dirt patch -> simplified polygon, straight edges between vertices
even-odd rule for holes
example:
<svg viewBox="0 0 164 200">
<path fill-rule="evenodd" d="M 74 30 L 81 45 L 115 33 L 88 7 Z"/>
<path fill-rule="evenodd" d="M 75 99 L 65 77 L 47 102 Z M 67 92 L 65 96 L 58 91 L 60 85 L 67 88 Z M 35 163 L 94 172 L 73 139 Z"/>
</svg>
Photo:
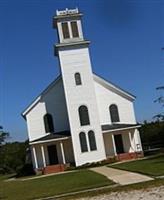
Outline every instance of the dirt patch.
<svg viewBox="0 0 164 200">
<path fill-rule="evenodd" d="M 106 194 L 93 197 L 88 197 L 77 199 L 80 200 L 126 200 L 124 199 L 129 200 L 163 200 L 164 198 L 164 186 L 160 186 L 160 187 L 149 188 L 147 189 L 135 190 L 127 192 L 113 192 L 109 194 Z"/>
</svg>

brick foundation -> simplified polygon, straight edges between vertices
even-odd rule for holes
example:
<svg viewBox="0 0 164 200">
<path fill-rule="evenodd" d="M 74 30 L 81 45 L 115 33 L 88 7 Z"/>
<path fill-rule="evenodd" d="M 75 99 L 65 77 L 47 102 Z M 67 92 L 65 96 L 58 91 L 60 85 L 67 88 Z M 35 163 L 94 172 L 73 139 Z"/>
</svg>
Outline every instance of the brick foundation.
<svg viewBox="0 0 164 200">
<path fill-rule="evenodd" d="M 144 152 L 131 152 L 133 153 L 128 153 L 118 154 L 116 157 L 117 160 L 119 161 L 128 160 L 140 158 L 144 156 L 143 153 Z"/>
<path fill-rule="evenodd" d="M 42 169 L 42 174 L 48 174 L 62 172 L 66 169 L 66 165 L 62 164 L 58 164 L 56 165 L 52 165 L 46 166 L 46 167 Z"/>
</svg>

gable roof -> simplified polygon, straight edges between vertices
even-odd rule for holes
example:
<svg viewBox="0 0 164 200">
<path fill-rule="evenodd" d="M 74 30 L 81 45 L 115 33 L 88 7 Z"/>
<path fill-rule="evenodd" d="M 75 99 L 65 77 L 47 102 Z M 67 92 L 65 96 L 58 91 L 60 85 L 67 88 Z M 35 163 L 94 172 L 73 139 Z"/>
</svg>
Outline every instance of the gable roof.
<svg viewBox="0 0 164 200">
<path fill-rule="evenodd" d="M 98 75 L 97 76 L 94 72 L 93 74 L 93 77 L 95 81 L 103 86 L 109 90 L 110 90 L 118 94 L 131 101 L 133 101 L 136 97 L 128 92 L 124 90 L 118 86 L 109 81 L 106 80 Z M 26 120 L 26 116 L 35 105 L 40 101 L 43 96 L 44 95 L 53 87 L 62 79 L 62 77 L 60 74 L 56 79 L 49 84 L 43 91 L 43 92 L 39 93 L 41 94 L 39 95 L 33 100 L 31 104 L 30 103 L 22 113 L 22 115 Z"/>
<path fill-rule="evenodd" d="M 26 120 L 26 116 L 29 111 L 40 101 L 43 96 L 44 95 L 55 85 L 56 85 L 57 82 L 61 80 L 61 75 L 58 75 L 60 76 L 56 76 L 58 77 L 48 85 L 35 99 L 27 106 L 21 114 Z"/>
<path fill-rule="evenodd" d="M 115 84 L 107 80 L 106 80 L 100 76 L 95 74 L 94 72 L 93 76 L 95 81 L 102 85 L 103 86 L 107 89 L 112 91 L 131 101 L 134 101 L 136 97 L 136 96 L 133 95 L 125 90 L 121 88 Z"/>
</svg>

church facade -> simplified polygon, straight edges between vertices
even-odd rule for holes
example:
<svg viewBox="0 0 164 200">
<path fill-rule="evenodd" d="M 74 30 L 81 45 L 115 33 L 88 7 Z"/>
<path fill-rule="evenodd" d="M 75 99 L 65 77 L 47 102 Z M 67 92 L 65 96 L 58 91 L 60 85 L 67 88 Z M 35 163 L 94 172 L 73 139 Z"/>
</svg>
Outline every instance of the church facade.
<svg viewBox="0 0 164 200">
<path fill-rule="evenodd" d="M 27 125 L 33 165 L 35 170 L 42 170 L 44 174 L 53 172 L 62 171 L 71 164 L 78 166 L 86 164 L 105 160 L 114 157 L 119 160 L 135 158 L 142 155 L 142 148 L 139 131 L 138 130 L 139 126 L 136 122 L 133 104 L 135 96 L 108 81 L 93 73 L 90 59 L 89 48 L 90 41 L 86 40 L 83 35 L 81 20 L 82 14 L 77 9 L 69 10 L 68 9 L 61 11 L 57 11 L 53 22 L 54 26 L 57 30 L 59 41 L 55 46 L 55 55 L 59 58 L 60 69 L 61 73 L 25 110 L 22 114 L 27 121 Z"/>
</svg>

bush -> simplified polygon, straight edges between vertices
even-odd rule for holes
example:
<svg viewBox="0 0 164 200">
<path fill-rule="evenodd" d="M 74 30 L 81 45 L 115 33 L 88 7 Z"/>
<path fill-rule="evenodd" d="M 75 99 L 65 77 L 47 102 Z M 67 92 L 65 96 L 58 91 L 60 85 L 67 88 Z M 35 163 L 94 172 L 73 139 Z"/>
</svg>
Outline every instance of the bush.
<svg viewBox="0 0 164 200">
<path fill-rule="evenodd" d="M 33 168 L 32 164 L 25 164 L 24 166 L 18 169 L 17 168 L 17 173 L 16 177 L 20 177 L 25 176 L 35 175 L 35 172 Z"/>
<path fill-rule="evenodd" d="M 87 163 L 77 167 L 73 166 L 67 167 L 69 168 L 65 169 L 69 171 L 70 170 L 76 170 L 89 168 L 102 166 L 116 162 L 117 162 L 117 159 L 114 157 L 110 157 L 110 158 L 100 161 L 97 162 Z"/>
</svg>

